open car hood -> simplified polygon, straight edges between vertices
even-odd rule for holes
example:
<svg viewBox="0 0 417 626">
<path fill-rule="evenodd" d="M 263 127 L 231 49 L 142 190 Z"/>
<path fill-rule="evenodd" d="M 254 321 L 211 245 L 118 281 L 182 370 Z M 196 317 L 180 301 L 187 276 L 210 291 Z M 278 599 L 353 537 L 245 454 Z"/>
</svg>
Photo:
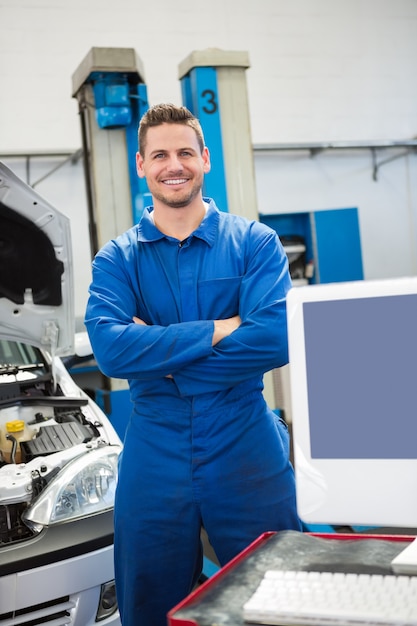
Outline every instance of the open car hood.
<svg viewBox="0 0 417 626">
<path fill-rule="evenodd" d="M 73 290 L 73 278 L 70 221 L 4 165 L 0 161 L 0 338 L 29 343 L 61 356 L 73 353 L 74 336 L 75 332 Z"/>
</svg>

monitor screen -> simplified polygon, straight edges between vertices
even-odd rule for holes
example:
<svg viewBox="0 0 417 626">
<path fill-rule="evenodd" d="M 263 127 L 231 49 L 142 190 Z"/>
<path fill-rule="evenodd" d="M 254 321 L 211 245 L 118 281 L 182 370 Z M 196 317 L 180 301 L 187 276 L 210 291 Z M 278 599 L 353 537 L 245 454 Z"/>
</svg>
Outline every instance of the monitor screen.
<svg viewBox="0 0 417 626">
<path fill-rule="evenodd" d="M 417 528 L 417 277 L 396 279 L 312 285 L 292 288 L 287 297 L 292 421 L 298 509 L 302 520 L 310 524 L 383 526 Z"/>
</svg>

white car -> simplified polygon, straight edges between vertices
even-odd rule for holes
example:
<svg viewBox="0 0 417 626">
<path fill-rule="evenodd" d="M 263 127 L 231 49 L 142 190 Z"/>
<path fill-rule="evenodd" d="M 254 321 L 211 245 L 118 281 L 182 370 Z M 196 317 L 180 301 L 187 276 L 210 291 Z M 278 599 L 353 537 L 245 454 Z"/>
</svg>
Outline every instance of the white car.
<svg viewBox="0 0 417 626">
<path fill-rule="evenodd" d="M 38 624 L 85 626 L 96 624 L 120 626 L 114 583 L 113 548 L 113 508 L 121 441 L 105 414 L 75 382 L 67 370 L 61 357 L 75 354 L 71 245 L 69 221 L 0 162 L 0 625 L 32 626 Z"/>
</svg>

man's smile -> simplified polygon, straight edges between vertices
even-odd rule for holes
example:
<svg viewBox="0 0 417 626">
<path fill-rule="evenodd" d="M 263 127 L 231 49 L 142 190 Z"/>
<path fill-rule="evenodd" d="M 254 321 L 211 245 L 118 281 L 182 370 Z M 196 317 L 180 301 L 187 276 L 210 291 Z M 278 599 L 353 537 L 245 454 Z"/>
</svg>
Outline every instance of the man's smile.
<svg viewBox="0 0 417 626">
<path fill-rule="evenodd" d="M 178 178 L 176 179 L 166 179 L 162 181 L 164 184 L 171 185 L 179 185 L 188 182 L 188 179 L 186 178 Z"/>
</svg>

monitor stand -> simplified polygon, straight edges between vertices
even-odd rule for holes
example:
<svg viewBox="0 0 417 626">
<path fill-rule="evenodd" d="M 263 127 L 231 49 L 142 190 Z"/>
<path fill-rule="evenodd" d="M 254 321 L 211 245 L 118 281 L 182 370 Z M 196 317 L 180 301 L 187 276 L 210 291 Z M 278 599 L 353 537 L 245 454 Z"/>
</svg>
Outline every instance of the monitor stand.
<svg viewBox="0 0 417 626">
<path fill-rule="evenodd" d="M 399 555 L 394 558 L 391 563 L 391 567 L 396 574 L 417 575 L 417 538 L 412 541 L 413 542 L 401 551 Z"/>
</svg>

